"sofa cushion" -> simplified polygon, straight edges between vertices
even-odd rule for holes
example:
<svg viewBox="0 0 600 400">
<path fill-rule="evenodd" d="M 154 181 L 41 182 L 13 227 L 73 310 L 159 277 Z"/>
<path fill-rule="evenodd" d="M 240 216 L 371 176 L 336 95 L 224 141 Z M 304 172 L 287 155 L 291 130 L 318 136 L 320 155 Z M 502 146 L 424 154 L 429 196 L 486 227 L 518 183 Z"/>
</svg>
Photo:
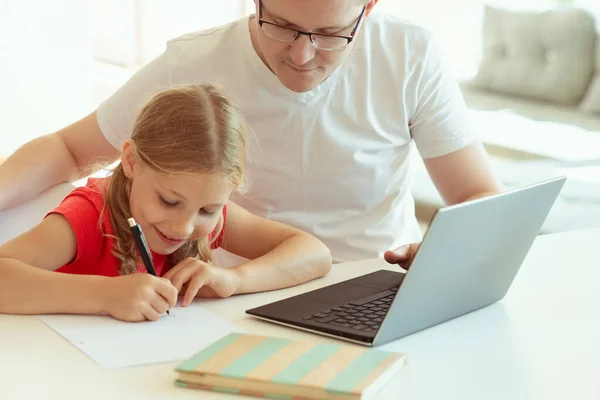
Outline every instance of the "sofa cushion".
<svg viewBox="0 0 600 400">
<path fill-rule="evenodd" d="M 504 10 L 486 5 L 483 26 L 483 50 L 478 72 L 473 83 L 483 89 L 563 104 L 578 105 L 585 94 L 593 75 L 596 36 L 594 18 L 586 11 L 579 9 L 560 9 L 541 12 Z"/>
<path fill-rule="evenodd" d="M 600 113 L 600 37 L 597 38 L 596 61 L 596 70 L 594 78 L 590 86 L 584 99 L 581 104 L 581 107 L 584 111 L 589 112 Z"/>
</svg>

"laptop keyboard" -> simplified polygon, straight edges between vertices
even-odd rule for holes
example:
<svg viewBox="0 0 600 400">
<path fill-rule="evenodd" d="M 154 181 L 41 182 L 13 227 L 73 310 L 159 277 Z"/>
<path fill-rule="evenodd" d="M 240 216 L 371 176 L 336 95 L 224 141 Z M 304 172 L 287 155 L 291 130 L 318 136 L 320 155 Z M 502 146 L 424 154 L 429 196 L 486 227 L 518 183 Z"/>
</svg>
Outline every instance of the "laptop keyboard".
<svg viewBox="0 0 600 400">
<path fill-rule="evenodd" d="M 335 306 L 330 308 L 303 318 L 305 320 L 310 320 L 314 322 L 357 330 L 369 333 L 377 330 L 380 326 L 396 294 L 398 287 L 395 287 L 358 300 Z"/>
</svg>

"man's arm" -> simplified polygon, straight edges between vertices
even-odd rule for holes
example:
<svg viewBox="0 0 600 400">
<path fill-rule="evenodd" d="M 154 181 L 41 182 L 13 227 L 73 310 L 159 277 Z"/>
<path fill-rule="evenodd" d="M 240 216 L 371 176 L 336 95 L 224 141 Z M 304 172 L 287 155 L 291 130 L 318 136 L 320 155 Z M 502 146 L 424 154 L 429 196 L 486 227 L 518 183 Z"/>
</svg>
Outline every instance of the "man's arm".
<svg viewBox="0 0 600 400">
<path fill-rule="evenodd" d="M 95 111 L 82 119 L 54 133 L 39 137 L 25 144 L 6 160 L 0 164 L 0 211 L 10 208 L 27 201 L 36 196 L 43 191 L 59 183 L 80 179 L 94 172 L 99 168 L 88 168 L 90 164 L 99 161 L 106 163 L 114 161 L 118 157 L 119 153 L 105 138 L 100 129 Z"/>
<path fill-rule="evenodd" d="M 438 157 L 424 159 L 424 163 L 433 182 L 446 204 L 455 204 L 495 194 L 503 191 L 502 186 L 494 175 L 485 151 L 480 141 L 473 143 L 457 151 Z M 384 253 L 384 259 L 390 264 L 400 264 L 404 269 L 408 269 L 421 243 L 410 243 L 393 250 L 389 250 Z"/>
<path fill-rule="evenodd" d="M 481 143 L 477 141 L 457 151 L 439 157 L 423 159 L 425 166 L 433 182 L 446 204 L 455 204 L 501 192 L 504 190 L 493 172 L 486 153 Z"/>
</svg>

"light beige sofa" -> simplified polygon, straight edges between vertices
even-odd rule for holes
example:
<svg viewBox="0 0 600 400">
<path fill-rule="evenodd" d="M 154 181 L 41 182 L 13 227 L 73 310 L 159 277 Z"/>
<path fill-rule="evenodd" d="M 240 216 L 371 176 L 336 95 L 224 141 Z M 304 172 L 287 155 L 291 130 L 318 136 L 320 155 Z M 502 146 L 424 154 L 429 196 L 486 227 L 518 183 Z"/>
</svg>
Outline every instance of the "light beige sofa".
<svg viewBox="0 0 600 400">
<path fill-rule="evenodd" d="M 595 227 L 600 227 L 600 42 L 593 17 L 583 10 L 554 10 L 543 13 L 507 11 L 486 7 L 483 33 L 484 53 L 476 78 L 460 84 L 473 121 L 491 158 L 494 170 L 506 188 L 511 189 L 558 175 L 566 175 L 568 180 L 542 229 L 543 233 Z M 413 161 L 415 172 L 413 187 L 417 216 L 423 222 L 429 221 L 436 209 L 444 205 L 418 156 Z"/>
</svg>

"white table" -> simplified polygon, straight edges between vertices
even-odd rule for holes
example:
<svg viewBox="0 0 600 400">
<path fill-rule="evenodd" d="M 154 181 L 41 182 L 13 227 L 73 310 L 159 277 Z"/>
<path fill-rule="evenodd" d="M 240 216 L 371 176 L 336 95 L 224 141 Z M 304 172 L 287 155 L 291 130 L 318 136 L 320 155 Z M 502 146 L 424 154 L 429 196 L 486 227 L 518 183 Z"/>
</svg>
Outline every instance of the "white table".
<svg viewBox="0 0 600 400">
<path fill-rule="evenodd" d="M 539 236 L 505 299 L 491 306 L 381 347 L 408 353 L 409 364 L 377 398 L 386 399 L 546 399 L 600 399 L 600 253 L 598 249 L 600 229 Z M 33 316 L 1 316 L 0 321 L 0 399 L 229 399 L 233 400 L 241 397 L 174 387 L 174 363 L 118 370 L 104 370 Z M 325 278 L 297 287 L 279 291 L 204 302 L 207 309 L 222 315 L 247 332 L 295 338 L 329 341 L 334 340 L 257 320 L 244 314 L 245 309 L 330 284 L 387 266 L 380 259 L 339 265 Z"/>
</svg>

